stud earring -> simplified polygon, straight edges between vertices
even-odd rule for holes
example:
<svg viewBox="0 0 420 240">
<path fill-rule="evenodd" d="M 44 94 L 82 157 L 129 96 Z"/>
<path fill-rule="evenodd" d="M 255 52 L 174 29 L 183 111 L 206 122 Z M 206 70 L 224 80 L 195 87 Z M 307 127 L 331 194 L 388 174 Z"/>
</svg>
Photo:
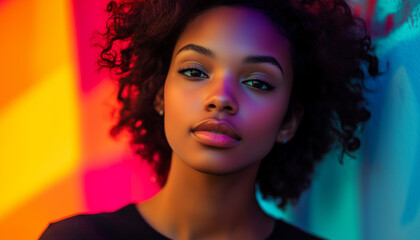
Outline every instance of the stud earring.
<svg viewBox="0 0 420 240">
<path fill-rule="evenodd" d="M 164 115 L 164 111 L 162 110 L 160 110 L 159 113 L 160 116 L 163 116 Z"/>
<path fill-rule="evenodd" d="M 282 141 L 283 145 L 284 144 L 288 142 L 287 138 L 283 138 Z"/>
</svg>

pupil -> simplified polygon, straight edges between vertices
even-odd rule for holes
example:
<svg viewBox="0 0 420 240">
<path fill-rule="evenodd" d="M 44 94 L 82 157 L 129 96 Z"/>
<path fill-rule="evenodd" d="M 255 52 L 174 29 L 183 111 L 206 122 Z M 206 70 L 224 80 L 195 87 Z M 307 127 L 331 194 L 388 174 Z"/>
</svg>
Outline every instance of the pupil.
<svg viewBox="0 0 420 240">
<path fill-rule="evenodd" d="M 198 77 L 200 76 L 200 73 L 196 70 L 191 70 L 191 76 Z"/>
<path fill-rule="evenodd" d="M 254 81 L 252 82 L 254 87 L 261 87 L 261 83 L 257 82 L 258 81 Z"/>
</svg>

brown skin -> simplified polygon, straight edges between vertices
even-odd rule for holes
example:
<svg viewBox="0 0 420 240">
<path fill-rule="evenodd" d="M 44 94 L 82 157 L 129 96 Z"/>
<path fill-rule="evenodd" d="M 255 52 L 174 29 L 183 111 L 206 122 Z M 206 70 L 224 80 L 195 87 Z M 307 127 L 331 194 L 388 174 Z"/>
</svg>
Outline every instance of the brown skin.
<svg viewBox="0 0 420 240">
<path fill-rule="evenodd" d="M 290 140 L 295 134 L 303 112 L 294 112 L 289 122 L 283 122 L 289 101 L 293 78 L 289 43 L 263 14 L 251 9 L 235 7 L 219 7 L 207 11 L 189 23 L 176 44 L 162 95 L 158 94 L 156 101 L 156 110 L 165 109 L 165 133 L 170 146 L 173 150 L 170 171 L 166 185 L 155 197 L 138 205 L 139 211 L 150 225 L 164 235 L 172 239 L 264 239 L 271 234 L 275 221 L 261 210 L 255 198 L 255 181 L 261 160 L 267 155 L 275 143 Z M 223 149 L 211 147 L 201 143 L 191 134 L 191 129 L 196 123 L 209 118 L 213 118 L 227 120 L 236 128 L 241 139 L 235 146 Z M 271 56 L 280 64 L 282 69 L 270 62 L 256 63 L 244 63 L 243 59 L 250 56 Z M 189 43 L 201 46 L 212 51 L 214 55 L 209 56 L 190 49 L 179 51 Z M 268 86 L 259 80 L 268 81 L 275 89 L 263 90 Z M 196 71 L 178 71 L 187 68 L 199 69 Z"/>
</svg>

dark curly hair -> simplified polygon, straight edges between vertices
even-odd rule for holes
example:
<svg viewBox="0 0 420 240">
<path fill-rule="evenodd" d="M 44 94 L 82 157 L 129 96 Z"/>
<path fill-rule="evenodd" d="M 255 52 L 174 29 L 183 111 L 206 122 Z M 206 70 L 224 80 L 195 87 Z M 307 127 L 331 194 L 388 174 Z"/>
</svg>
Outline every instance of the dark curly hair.
<svg viewBox="0 0 420 240">
<path fill-rule="evenodd" d="M 343 0 L 168 0 L 132 0 L 118 3 L 111 0 L 106 9 L 110 13 L 105 32 L 99 35 L 104 40 L 98 66 L 110 69 L 114 72 L 119 84 L 118 100 L 122 106 L 119 112 L 118 121 L 111 129 L 110 134 L 115 137 L 123 130 L 127 130 L 131 135 L 131 143 L 136 153 L 153 165 L 160 185 L 164 185 L 169 170 L 172 150 L 165 137 L 163 118 L 157 114 L 154 105 L 155 96 L 164 83 L 169 69 L 172 53 L 178 38 L 188 22 L 207 9 L 219 6 L 242 6 L 258 10 L 265 14 L 291 43 L 294 74 L 292 93 L 286 120 L 297 106 L 303 106 L 305 113 L 294 138 L 286 144 L 275 144 L 271 151 L 262 161 L 257 178 L 257 184 L 263 196 L 278 199 L 278 207 L 283 207 L 289 202 L 295 203 L 302 192 L 310 186 L 313 168 L 333 146 L 341 147 L 340 163 L 345 154 L 349 155 L 360 147 L 360 140 L 356 135 L 359 125 L 370 119 L 370 112 L 365 108 L 366 101 L 362 93 L 366 89 L 364 81 L 366 73 L 372 76 L 378 75 L 378 59 L 373 53 L 373 48 L 363 20 L 353 14 L 348 4 Z"/>
</svg>

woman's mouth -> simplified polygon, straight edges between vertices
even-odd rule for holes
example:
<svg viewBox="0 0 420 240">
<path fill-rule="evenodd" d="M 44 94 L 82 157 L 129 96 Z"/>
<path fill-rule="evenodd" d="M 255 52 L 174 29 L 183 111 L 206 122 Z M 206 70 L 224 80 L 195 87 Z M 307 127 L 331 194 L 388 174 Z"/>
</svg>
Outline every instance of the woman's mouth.
<svg viewBox="0 0 420 240">
<path fill-rule="evenodd" d="M 238 143 L 239 143 L 241 139 L 232 125 L 228 121 L 224 120 L 219 120 L 212 118 L 213 119 L 208 119 L 201 122 L 195 125 L 192 129 L 192 133 L 195 138 L 202 144 L 214 147 L 223 148 L 228 148 L 232 147 Z"/>
</svg>

